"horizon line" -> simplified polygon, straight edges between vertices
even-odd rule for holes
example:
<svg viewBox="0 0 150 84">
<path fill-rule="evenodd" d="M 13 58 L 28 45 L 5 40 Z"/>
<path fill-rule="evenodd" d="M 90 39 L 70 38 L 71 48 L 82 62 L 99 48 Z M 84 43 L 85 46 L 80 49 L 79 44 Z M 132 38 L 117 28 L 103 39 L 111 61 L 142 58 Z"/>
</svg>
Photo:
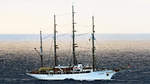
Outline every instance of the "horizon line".
<svg viewBox="0 0 150 84">
<path fill-rule="evenodd" d="M 3 33 L 1 34 L 0 35 L 37 35 L 39 33 Z M 150 33 L 94 33 L 97 34 L 150 34 Z M 73 34 L 71 33 L 60 33 L 57 35 L 62 34 Z M 79 34 L 92 34 L 90 33 L 76 33 Z M 54 34 L 52 33 L 46 33 L 44 34 L 43 32 L 43 35 L 48 34 Z"/>
</svg>

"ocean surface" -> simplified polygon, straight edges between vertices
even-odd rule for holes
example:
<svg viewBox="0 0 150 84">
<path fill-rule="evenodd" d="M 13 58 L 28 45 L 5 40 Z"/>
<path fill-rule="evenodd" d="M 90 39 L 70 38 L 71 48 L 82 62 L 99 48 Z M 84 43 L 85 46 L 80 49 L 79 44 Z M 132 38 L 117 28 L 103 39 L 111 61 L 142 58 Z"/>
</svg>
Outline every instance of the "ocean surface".
<svg viewBox="0 0 150 84">
<path fill-rule="evenodd" d="M 38 42 L 39 40 L 39 35 L 34 34 L 27 34 L 29 35 L 23 34 L 1 34 L 0 37 L 0 84 L 150 84 L 150 42 L 150 34 L 96 34 L 95 39 L 98 40 L 112 41 L 114 42 L 119 40 L 124 43 L 123 44 L 121 44 L 121 50 L 114 46 L 112 50 L 108 49 L 104 49 L 104 52 L 98 52 L 97 55 L 99 56 L 97 64 L 98 67 L 108 67 L 106 68 L 122 67 L 127 66 L 129 63 L 131 66 L 131 68 L 125 69 L 123 69 L 118 73 L 113 76 L 112 80 L 106 80 L 86 81 L 65 80 L 61 81 L 47 81 L 37 80 L 33 78 L 28 76 L 25 74 L 27 70 L 32 70 L 39 67 L 38 56 L 33 53 L 32 49 L 26 50 L 23 49 L 26 48 L 30 48 L 19 43 L 24 42 L 28 42 L 26 41 L 33 42 L 31 41 Z M 91 38 L 89 34 L 77 34 L 75 39 L 86 40 L 84 39 L 89 39 Z M 136 43 L 141 42 L 135 46 L 137 47 L 132 47 L 131 45 L 127 46 L 128 48 L 122 48 L 122 45 L 125 45 L 124 41 L 129 41 L 129 42 L 133 41 Z M 69 34 L 60 34 L 62 35 L 58 35 L 58 40 L 63 40 L 70 39 L 71 41 L 71 35 Z M 43 35 L 43 40 L 46 40 L 53 39 L 53 35 L 49 34 L 51 35 Z M 20 45 L 22 45 L 20 49 L 12 43 L 14 42 L 15 43 L 16 42 Z M 80 61 L 84 61 L 86 64 L 86 60 L 85 60 L 81 58 Z M 7 44 L 12 45 L 14 45 L 13 47 L 7 46 Z M 148 44 L 145 44 L 145 40 L 146 42 Z M 6 43 L 4 42 L 10 42 L 8 43 L 4 44 Z M 6 45 L 6 48 L 3 47 Z M 134 48 L 138 48 L 139 49 L 134 49 Z M 130 50 L 130 46 L 131 46 L 131 49 Z"/>
<path fill-rule="evenodd" d="M 95 34 L 95 39 L 102 40 L 150 40 L 150 34 Z M 39 35 L 37 34 L 0 34 L 0 41 L 22 41 L 39 40 Z M 82 33 L 84 34 L 78 34 L 76 35 L 76 39 L 87 39 L 91 38 L 91 35 L 86 33 Z M 70 34 L 59 34 L 58 36 L 57 34 L 57 39 L 72 39 L 72 35 Z M 51 34 L 44 34 L 43 37 L 43 39 L 53 39 L 53 35 Z"/>
</svg>

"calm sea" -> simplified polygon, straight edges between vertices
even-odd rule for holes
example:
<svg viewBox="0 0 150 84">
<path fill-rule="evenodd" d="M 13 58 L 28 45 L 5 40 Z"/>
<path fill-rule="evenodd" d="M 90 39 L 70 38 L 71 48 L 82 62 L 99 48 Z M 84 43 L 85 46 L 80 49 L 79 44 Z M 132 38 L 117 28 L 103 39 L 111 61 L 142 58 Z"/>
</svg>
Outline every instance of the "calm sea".
<svg viewBox="0 0 150 84">
<path fill-rule="evenodd" d="M 96 40 L 150 40 L 150 34 L 96 34 L 95 37 Z M 0 41 L 28 41 L 35 40 L 35 41 L 39 40 L 39 35 L 37 34 L 0 34 Z M 60 34 L 56 36 L 58 37 L 56 38 L 61 39 L 71 39 L 72 35 L 70 34 Z M 76 37 L 78 39 L 87 39 L 91 38 L 91 35 L 89 34 L 77 34 Z M 43 39 L 53 39 L 53 35 L 51 34 L 48 35 L 44 34 L 43 37 Z"/>
<path fill-rule="evenodd" d="M 24 69 L 28 67 L 32 67 L 32 63 L 35 63 L 33 62 L 28 64 L 24 64 L 27 63 L 25 61 L 21 61 L 19 57 L 17 61 L 16 59 L 12 61 L 6 62 L 4 66 L 4 64 L 0 62 L 0 84 L 150 84 L 150 60 L 146 59 L 149 58 L 150 56 L 149 52 L 145 52 L 149 54 L 142 53 L 138 54 L 133 52 L 127 52 L 132 56 L 133 54 L 133 57 L 137 57 L 138 60 L 133 60 L 132 62 L 134 66 L 135 63 L 137 67 L 138 65 L 138 68 L 133 68 L 128 70 L 122 71 L 116 74 L 113 78 L 113 80 L 108 80 L 90 81 L 77 81 L 73 80 L 55 81 L 45 81 L 37 80 L 33 78 L 29 77 L 23 72 L 21 71 L 25 71 Z M 150 34 L 96 34 L 95 39 L 98 40 L 137 40 L 150 40 Z M 34 34 L 1 34 L 0 37 L 0 41 L 39 41 L 39 35 Z M 77 34 L 76 37 L 78 39 L 88 39 L 92 37 L 88 34 Z M 60 34 L 59 36 L 58 34 L 58 39 L 71 39 L 71 35 L 69 34 Z M 43 39 L 53 39 L 53 35 L 43 35 Z M 144 54 L 146 58 L 141 59 L 143 60 L 138 59 L 138 56 L 144 56 Z M 111 57 L 109 61 L 108 59 L 105 63 L 109 65 L 111 61 Z M 12 54 L 8 54 L 7 53 L 4 55 L 9 56 L 16 56 Z M 122 57 L 119 58 L 119 54 L 117 54 L 118 58 L 118 59 L 122 59 Z M 0 51 L 0 56 L 4 56 L 3 55 Z M 115 61 L 111 63 L 114 64 L 112 63 L 116 64 Z M 123 56 L 124 53 L 120 55 L 121 56 Z M 113 52 L 112 54 L 114 54 Z M 132 57 L 131 58 L 132 60 Z"/>
</svg>

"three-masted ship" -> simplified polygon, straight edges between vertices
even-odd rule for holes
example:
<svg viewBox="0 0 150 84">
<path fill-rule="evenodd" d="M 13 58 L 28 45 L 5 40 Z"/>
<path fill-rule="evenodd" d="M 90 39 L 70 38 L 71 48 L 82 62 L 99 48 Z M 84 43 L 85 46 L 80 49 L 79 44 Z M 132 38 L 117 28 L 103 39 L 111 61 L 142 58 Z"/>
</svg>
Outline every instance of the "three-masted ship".
<svg viewBox="0 0 150 84">
<path fill-rule="evenodd" d="M 112 77 L 117 71 L 115 70 L 110 70 L 106 69 L 102 70 L 97 70 L 95 67 L 95 36 L 94 37 L 95 33 L 94 26 L 95 28 L 94 21 L 94 16 L 92 16 L 92 42 L 92 49 L 91 47 L 92 53 L 92 60 L 93 62 L 92 67 L 88 66 L 84 66 L 83 64 L 77 62 L 77 60 L 75 50 L 77 46 L 76 42 L 75 41 L 75 30 L 74 13 L 74 6 L 72 6 L 72 50 L 73 64 L 69 66 L 64 66 L 58 65 L 57 61 L 57 50 L 58 46 L 56 42 L 56 17 L 54 14 L 54 60 L 54 67 L 50 68 L 51 67 L 44 67 L 43 62 L 43 57 L 42 40 L 42 33 L 40 30 L 40 44 L 41 42 L 40 49 L 40 54 L 39 52 L 41 59 L 41 68 L 35 71 L 27 72 L 27 75 L 31 76 L 37 79 L 44 80 L 62 80 L 66 79 L 81 80 L 110 80 Z"/>
</svg>

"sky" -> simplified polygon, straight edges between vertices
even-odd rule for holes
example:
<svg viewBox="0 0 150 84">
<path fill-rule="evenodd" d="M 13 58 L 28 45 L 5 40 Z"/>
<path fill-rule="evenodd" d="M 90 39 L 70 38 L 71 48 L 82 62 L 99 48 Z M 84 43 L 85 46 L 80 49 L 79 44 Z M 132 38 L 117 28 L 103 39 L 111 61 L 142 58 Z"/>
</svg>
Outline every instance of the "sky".
<svg viewBox="0 0 150 84">
<path fill-rule="evenodd" d="M 56 18 L 57 28 L 58 33 L 71 33 L 72 31 L 72 27 L 71 25 L 72 21 L 71 8 L 72 4 L 74 5 L 75 9 L 75 21 L 76 23 L 75 28 L 78 34 L 79 33 L 90 33 L 92 29 L 91 18 L 93 15 L 95 18 L 95 27 L 96 33 L 146 33 L 150 33 L 150 0 L 0 0 L 0 34 L 38 34 L 41 29 L 44 33 L 53 33 L 53 15 L 56 14 Z"/>
</svg>

